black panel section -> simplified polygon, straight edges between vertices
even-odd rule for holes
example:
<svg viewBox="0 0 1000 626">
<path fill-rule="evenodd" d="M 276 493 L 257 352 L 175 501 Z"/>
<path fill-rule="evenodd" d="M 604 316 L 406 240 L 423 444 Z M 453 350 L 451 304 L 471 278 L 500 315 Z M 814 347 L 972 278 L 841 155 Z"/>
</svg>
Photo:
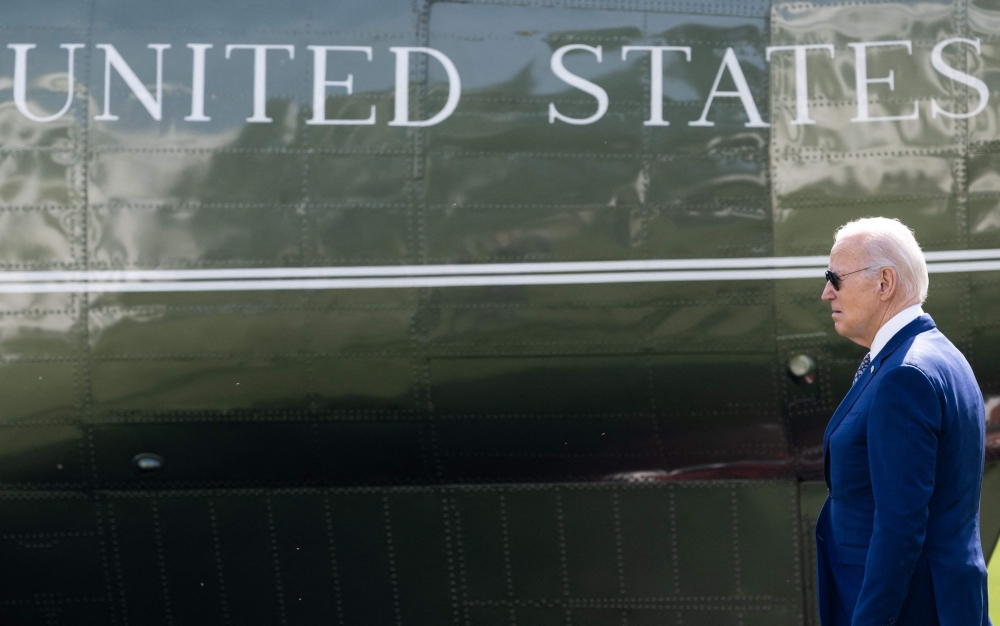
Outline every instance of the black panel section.
<svg viewBox="0 0 1000 626">
<path fill-rule="evenodd" d="M 565 519 L 561 510 L 561 497 L 557 489 L 543 488 L 538 490 L 502 492 L 498 494 L 504 509 L 502 517 L 506 524 L 506 534 L 509 539 L 509 552 L 511 587 L 516 597 L 533 598 L 557 598 L 569 595 L 565 540 Z"/>
<path fill-rule="evenodd" d="M 287 618 L 286 597 L 282 583 L 279 556 L 277 552 L 273 505 L 271 499 L 265 497 L 232 496 L 217 499 L 219 553 L 225 577 L 225 594 L 229 616 L 234 624 L 261 625 L 277 623 Z"/>
<path fill-rule="evenodd" d="M 106 598 L 101 562 L 100 550 L 92 533 L 76 536 L 70 533 L 45 536 L 27 534 L 21 537 L 6 537 L 0 540 L 0 554 L 7 565 L 0 576 L 0 582 L 3 586 L 0 595 L 3 599 L 18 599 L 46 593 L 75 598 L 83 598 L 93 602 L 103 602 Z M 65 567 L 70 562 L 74 567 Z"/>
<path fill-rule="evenodd" d="M 0 508 L 0 550 L 6 564 L 0 594 L 0 616 L 5 624 L 67 623 L 192 624 L 206 623 L 377 626 L 482 623 L 553 623 L 620 624 L 623 614 L 642 623 L 650 615 L 668 616 L 666 623 L 728 623 L 740 615 L 790 626 L 801 605 L 798 552 L 786 538 L 798 532 L 797 485 L 792 482 L 721 482 L 630 485 L 593 483 L 444 487 L 174 490 L 100 492 L 92 499 L 53 491 L 6 498 Z"/>
<path fill-rule="evenodd" d="M 578 357 L 571 359 L 546 358 L 542 359 L 460 359 L 435 361 L 431 363 L 431 373 L 435 382 L 432 392 L 436 410 L 446 414 L 481 411 L 486 407 L 492 413 L 589 413 L 641 411 L 649 407 L 648 386 L 641 364 L 631 359 Z"/>
<path fill-rule="evenodd" d="M 507 598 L 514 594 L 511 558 L 510 531 L 506 500 L 499 493 L 483 490 L 454 493 L 453 501 L 453 520 L 458 552 L 462 556 L 461 573 L 461 585 L 462 597 Z"/>
<path fill-rule="evenodd" d="M 540 416 L 456 416 L 437 422 L 438 452 L 446 479 L 463 482 L 480 481 L 516 481 L 538 479 L 548 476 L 567 478 L 584 478 L 630 471 L 658 469 L 664 466 L 653 415 L 639 414 Z"/>
<path fill-rule="evenodd" d="M 648 490 L 624 490 L 617 494 L 620 524 L 620 559 L 629 566 L 623 572 L 625 594 L 640 596 L 660 597 L 678 593 L 677 547 L 675 534 L 676 522 L 676 508 L 671 496 L 664 498 L 660 492 Z"/>
<path fill-rule="evenodd" d="M 115 620 L 115 616 L 107 602 L 92 602 L 76 600 L 67 600 L 57 597 L 38 597 L 32 602 L 14 605 L 3 606 L 2 611 L 5 626 L 49 626 L 54 623 L 63 626 L 91 626 L 97 624 L 112 624 Z"/>
<path fill-rule="evenodd" d="M 215 623 L 222 624 L 229 620 L 224 571 L 222 567 L 218 531 L 219 522 L 213 500 L 209 498 L 168 498 L 157 500 L 160 541 L 154 544 L 162 553 L 161 575 L 166 581 L 170 595 L 172 620 L 178 624 Z"/>
<path fill-rule="evenodd" d="M 306 483 L 323 484 L 373 484 L 430 482 L 434 480 L 424 438 L 425 426 L 415 420 L 369 419 L 358 418 L 333 421 L 304 421 L 224 420 L 207 423 L 142 423 L 114 426 L 105 425 L 93 428 L 99 481 L 105 485 L 118 485 L 133 488 L 153 488 L 168 485 L 246 485 Z M 133 458 L 142 453 L 156 454 L 164 459 L 162 470 L 148 473 L 138 471 Z"/>
<path fill-rule="evenodd" d="M 155 626 L 164 626 L 172 622 L 172 606 L 169 581 L 165 576 L 162 546 L 162 524 L 157 501 L 151 498 L 110 501 L 107 508 L 121 609 L 129 621 L 139 621 Z"/>
<path fill-rule="evenodd" d="M 388 495 L 374 492 L 339 495 L 330 499 L 329 524 L 336 552 L 336 560 L 343 602 L 343 620 L 350 626 L 392 626 L 399 618 L 398 581 L 392 572 L 394 556 L 390 548 L 387 524 L 389 511 Z"/>
<path fill-rule="evenodd" d="M 610 492 L 600 494 L 575 491 L 566 491 L 560 498 L 559 516 L 563 519 L 566 569 L 569 573 L 567 589 L 572 597 L 608 597 L 624 594 L 624 564 L 622 552 L 621 516 L 618 494 Z"/>
<path fill-rule="evenodd" d="M 289 624 L 317 624 L 342 613 L 343 600 L 339 591 L 339 572 L 334 559 L 336 555 L 331 532 L 329 499 L 318 495 L 281 496 L 273 500 L 274 519 L 275 557 L 280 566 L 282 588 L 285 594 L 284 606 Z"/>
<path fill-rule="evenodd" d="M 432 473 L 424 439 L 424 430 L 426 426 L 415 420 L 361 419 L 357 421 L 326 422 L 315 424 L 315 445 L 320 461 L 320 474 L 324 481 L 340 484 L 380 484 L 398 482 L 430 482 Z"/>
<path fill-rule="evenodd" d="M 81 485 L 87 475 L 85 471 L 84 440 L 81 427 L 73 425 L 20 425 L 0 427 L 0 483 L 12 487 L 31 485 L 41 487 L 55 488 Z"/>
<path fill-rule="evenodd" d="M 113 618 L 109 592 L 111 583 L 103 551 L 107 544 L 107 536 L 103 534 L 97 501 L 78 494 L 36 492 L 25 496 L 8 493 L 0 500 L 0 558 L 5 565 L 0 570 L 0 622 L 14 624 L 71 624 L 106 623 Z"/>
<path fill-rule="evenodd" d="M 454 554 L 454 539 L 450 523 L 446 520 L 447 512 L 443 494 L 431 491 L 419 493 L 398 493 L 391 496 L 386 513 L 387 535 L 391 550 L 392 572 L 398 582 L 398 618 L 405 623 L 421 622 L 435 624 L 453 624 L 456 616 L 458 575 Z"/>
<path fill-rule="evenodd" d="M 700 490 L 681 488 L 672 492 L 673 505 L 676 509 L 676 532 L 679 593 L 697 596 L 719 593 L 726 596 L 740 595 L 740 578 L 734 532 L 736 528 L 734 491 L 721 487 Z M 714 550 L 706 551 L 696 538 L 706 536 L 715 537 Z"/>
<path fill-rule="evenodd" d="M 195 427 L 189 424 L 136 424 L 112 427 L 104 426 L 95 428 L 95 445 L 99 480 L 104 484 L 149 487 L 166 483 L 182 484 L 194 482 L 235 485 L 257 482 L 315 481 L 319 467 L 312 425 L 300 422 L 217 422 L 199 424 Z M 132 459 L 139 453 L 154 453 L 165 459 L 162 470 L 154 473 L 139 473 Z M 295 454 L 286 454 L 284 450 L 295 450 Z"/>
</svg>

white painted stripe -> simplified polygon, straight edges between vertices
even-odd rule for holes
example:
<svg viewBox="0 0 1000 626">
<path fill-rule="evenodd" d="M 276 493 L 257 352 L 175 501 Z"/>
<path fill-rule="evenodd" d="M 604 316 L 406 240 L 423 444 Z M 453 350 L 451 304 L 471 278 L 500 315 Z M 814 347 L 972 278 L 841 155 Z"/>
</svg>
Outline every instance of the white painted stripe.
<svg viewBox="0 0 1000 626">
<path fill-rule="evenodd" d="M 928 264 L 928 273 L 947 273 L 968 272 L 995 271 L 1000 270 L 1000 260 L 994 261 L 970 262 L 938 263 Z"/>
<path fill-rule="evenodd" d="M 298 267 L 215 269 L 155 270 L 35 271 L 20 271 L 0 272 L 0 282 L 75 281 L 164 281 L 329 278 L 409 276 L 449 276 L 505 274 L 570 273 L 730 269 L 813 267 L 826 267 L 828 256 L 801 256 L 793 257 L 714 258 L 621 261 L 471 264 L 380 266 Z M 927 262 L 989 259 L 1000 259 L 1000 249 L 926 252 Z"/>
<path fill-rule="evenodd" d="M 975 250 L 962 250 L 942 251 L 924 252 L 925 259 L 928 263 L 946 261 L 976 260 L 987 259 L 996 259 L 1000 258 L 1000 249 L 979 249 Z"/>
<path fill-rule="evenodd" d="M 460 276 L 397 277 L 220 281 L 101 282 L 41 282 L 0 284 L 0 293 L 115 292 L 190 292 L 213 291 L 310 290 L 436 287 L 583 284 L 693 281 L 755 280 L 798 278 L 811 278 L 822 279 L 822 273 L 816 269 L 797 269 L 716 270 L 660 272 L 622 272 Z"/>
<path fill-rule="evenodd" d="M 103 270 L 81 271 L 22 271 L 0 272 L 0 282 L 55 281 L 206 280 L 233 279 L 273 279 L 408 276 L 444 276 L 494 274 L 574 273 L 579 272 L 678 270 L 725 269 L 788 267 L 825 267 L 829 259 L 825 256 L 806 256 L 799 257 L 722 258 L 584 262 L 517 263 L 379 266 L 303 267 L 172 270 Z"/>
<path fill-rule="evenodd" d="M 580 262 L 466 264 L 385 266 L 292 267 L 216 269 L 52 271 L 20 271 L 0 272 L 0 282 L 89 281 L 150 281 L 281 279 L 443 276 L 616 272 L 810 267 L 827 267 L 828 256 L 800 256 L 794 257 L 718 258 Z M 1000 249 L 930 252 L 925 255 L 929 262 L 986 259 L 1000 259 Z"/>
<path fill-rule="evenodd" d="M 342 267 L 298 268 L 244 268 L 240 269 L 0 272 L 0 293 L 145 292 L 183 292 L 352 289 L 583 284 L 765 280 L 808 278 L 822 280 L 828 256 L 722 259 L 695 259 L 594 262 Z M 1000 271 L 1000 249 L 927 252 L 930 273 Z"/>
</svg>

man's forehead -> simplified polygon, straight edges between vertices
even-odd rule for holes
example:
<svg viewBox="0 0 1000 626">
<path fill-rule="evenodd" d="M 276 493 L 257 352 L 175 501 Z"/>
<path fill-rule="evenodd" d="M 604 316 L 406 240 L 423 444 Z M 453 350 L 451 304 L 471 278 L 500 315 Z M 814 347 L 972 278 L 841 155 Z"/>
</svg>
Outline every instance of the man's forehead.
<svg viewBox="0 0 1000 626">
<path fill-rule="evenodd" d="M 857 237 L 846 237 L 835 242 L 831 250 L 829 266 L 833 269 L 836 264 L 841 264 L 853 261 L 857 258 L 862 251 L 861 240 Z"/>
</svg>

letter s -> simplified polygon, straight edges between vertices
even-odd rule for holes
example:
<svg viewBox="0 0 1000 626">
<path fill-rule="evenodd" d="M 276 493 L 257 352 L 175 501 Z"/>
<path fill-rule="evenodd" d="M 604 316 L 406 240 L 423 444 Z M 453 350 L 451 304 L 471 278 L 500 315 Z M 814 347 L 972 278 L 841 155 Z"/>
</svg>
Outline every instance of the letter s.
<svg viewBox="0 0 1000 626">
<path fill-rule="evenodd" d="M 962 84 L 974 88 L 979 94 L 979 104 L 973 111 L 965 113 L 954 113 L 946 111 L 937 104 L 936 100 L 932 98 L 931 103 L 932 118 L 940 113 L 946 117 L 954 119 L 963 119 L 970 118 L 980 113 L 987 106 L 989 95 L 988 87 L 983 81 L 966 73 L 947 66 L 944 62 L 942 57 L 943 49 L 950 44 L 959 42 L 971 45 L 975 48 L 977 54 L 981 54 L 980 39 L 971 40 L 966 38 L 951 38 L 938 42 L 933 49 L 931 57 L 933 68 L 944 76 Z"/>
<path fill-rule="evenodd" d="M 567 52 L 577 50 L 588 51 L 596 56 L 599 64 L 602 60 L 602 46 L 593 47 L 580 44 L 573 44 L 558 48 L 553 54 L 551 60 L 551 69 L 556 76 L 568 84 L 589 94 L 597 99 L 598 105 L 597 111 L 588 118 L 574 118 L 563 115 L 557 111 L 554 103 L 549 102 L 549 122 L 553 123 L 557 119 L 566 123 L 576 125 L 584 125 L 591 124 L 601 119 L 608 109 L 608 96 L 605 90 L 596 84 L 571 73 L 563 66 L 563 58 Z"/>
</svg>

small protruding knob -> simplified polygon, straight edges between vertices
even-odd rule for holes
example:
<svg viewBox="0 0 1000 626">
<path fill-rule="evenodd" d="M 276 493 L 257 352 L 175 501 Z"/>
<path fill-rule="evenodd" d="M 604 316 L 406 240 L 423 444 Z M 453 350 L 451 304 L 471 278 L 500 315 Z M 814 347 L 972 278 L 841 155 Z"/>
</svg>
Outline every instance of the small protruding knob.
<svg viewBox="0 0 1000 626">
<path fill-rule="evenodd" d="M 157 472 L 161 470 L 164 464 L 164 459 L 159 455 L 152 453 L 139 453 L 133 459 L 133 465 L 139 472 L 145 474 Z"/>
<path fill-rule="evenodd" d="M 790 358 L 787 365 L 788 371 L 795 382 L 799 384 L 811 384 L 815 382 L 816 378 L 816 365 L 813 359 L 804 354 L 797 354 Z"/>
</svg>

